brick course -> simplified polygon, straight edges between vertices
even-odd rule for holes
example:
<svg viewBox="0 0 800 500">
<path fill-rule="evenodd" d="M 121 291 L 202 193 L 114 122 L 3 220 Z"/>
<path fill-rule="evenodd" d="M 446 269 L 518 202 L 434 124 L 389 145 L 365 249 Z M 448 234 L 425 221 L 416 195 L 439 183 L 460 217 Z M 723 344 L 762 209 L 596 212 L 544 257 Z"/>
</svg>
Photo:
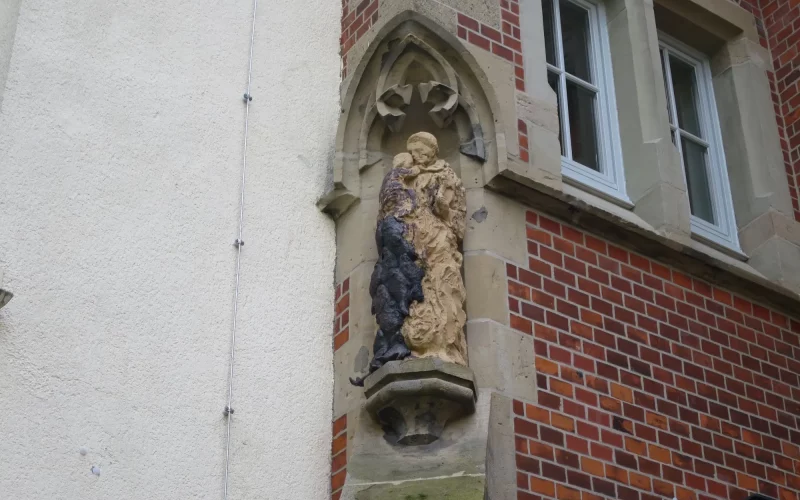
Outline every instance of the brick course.
<svg viewBox="0 0 800 500">
<path fill-rule="evenodd" d="M 458 37 L 506 59 L 515 64 L 516 88 L 521 91 L 525 91 L 524 72 L 522 53 L 519 0 L 500 0 L 501 10 L 501 31 L 480 22 L 463 13 L 458 12 Z"/>
<path fill-rule="evenodd" d="M 765 37 L 772 56 L 774 72 L 769 72 L 773 101 L 776 111 L 781 143 L 796 219 L 800 222 L 800 136 L 800 53 L 800 4 L 795 0 L 759 0 Z"/>
<path fill-rule="evenodd" d="M 538 402 L 514 400 L 518 500 L 557 498 L 589 500 L 607 498 L 645 500 L 676 497 L 680 500 L 743 499 L 755 492 L 783 500 L 800 499 L 800 321 L 568 225 L 530 211 L 527 215 L 528 266 L 507 265 L 510 318 L 512 327 L 531 336 L 536 356 Z"/>
<path fill-rule="evenodd" d="M 349 307 L 350 303 L 349 284 L 349 277 L 336 287 L 335 294 L 335 316 L 333 330 L 333 348 L 335 352 L 345 344 L 349 339 Z"/>
<path fill-rule="evenodd" d="M 529 153 L 528 132 L 527 123 L 523 120 L 518 120 L 518 134 L 519 146 L 520 150 L 519 155 L 521 160 L 525 162 L 529 162 Z"/>
<path fill-rule="evenodd" d="M 347 416 L 346 414 L 333 421 L 332 425 L 331 474 L 331 496 L 332 500 L 339 500 L 345 481 L 346 476 L 347 454 Z"/>
<path fill-rule="evenodd" d="M 347 441 L 347 415 L 345 414 L 334 420 L 332 426 L 331 465 L 331 500 L 339 500 L 345 480 L 347 459 L 346 449 Z M 341 348 L 349 339 L 349 307 L 350 303 L 349 284 L 349 277 L 335 287 L 335 316 L 333 328 L 333 348 L 334 352 Z"/>
<path fill-rule="evenodd" d="M 342 59 L 342 76 L 346 77 L 348 69 L 348 63 L 347 54 L 354 44 L 376 23 L 378 16 L 379 0 L 342 0 L 343 5 L 342 12 L 342 32 L 340 40 L 340 51 Z"/>
</svg>

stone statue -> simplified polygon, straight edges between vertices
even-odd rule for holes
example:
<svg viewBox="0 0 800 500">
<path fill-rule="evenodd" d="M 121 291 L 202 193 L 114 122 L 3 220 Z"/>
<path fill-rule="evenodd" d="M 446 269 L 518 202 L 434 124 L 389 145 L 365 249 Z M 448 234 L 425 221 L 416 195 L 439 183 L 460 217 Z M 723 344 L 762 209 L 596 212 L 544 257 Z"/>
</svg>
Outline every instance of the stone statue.
<svg viewBox="0 0 800 500">
<path fill-rule="evenodd" d="M 438 159 L 438 142 L 432 134 L 421 132 L 411 136 L 407 142 L 408 153 L 401 153 L 394 158 L 392 170 L 385 176 L 381 189 L 376 239 L 379 255 L 371 280 L 372 311 L 379 326 L 373 348 L 374 357 L 370 365 L 370 373 L 389 361 L 415 357 L 431 357 L 466 366 L 467 357 L 464 327 L 466 320 L 464 305 L 466 295 L 461 272 L 463 257 L 459 249 L 464 236 L 466 213 L 466 199 L 463 184 L 446 161 Z M 355 385 L 363 385 L 363 379 L 351 380 Z"/>
</svg>

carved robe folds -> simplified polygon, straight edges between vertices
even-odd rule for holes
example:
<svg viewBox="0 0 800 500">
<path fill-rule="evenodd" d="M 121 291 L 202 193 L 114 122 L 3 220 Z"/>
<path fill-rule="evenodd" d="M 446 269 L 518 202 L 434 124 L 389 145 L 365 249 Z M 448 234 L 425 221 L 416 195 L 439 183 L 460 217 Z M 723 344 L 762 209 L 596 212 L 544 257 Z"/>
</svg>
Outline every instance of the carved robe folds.
<svg viewBox="0 0 800 500">
<path fill-rule="evenodd" d="M 380 327 L 374 346 L 374 358 L 370 368 L 374 371 L 386 362 L 411 357 L 431 357 L 466 366 L 467 358 L 464 328 L 466 317 L 464 308 L 465 289 L 461 273 L 463 257 L 459 249 L 465 230 L 466 201 L 464 188 L 459 178 L 445 161 L 437 158 L 438 146 L 435 136 L 425 133 L 411 135 L 408 142 L 409 152 L 395 156 L 392 170 L 385 176 L 380 195 L 380 210 L 376 235 L 380 257 L 373 273 L 370 289 L 373 300 L 373 311 Z"/>
<path fill-rule="evenodd" d="M 463 258 L 459 250 L 460 243 L 463 239 L 465 226 L 465 194 L 462 184 L 448 164 L 438 159 L 433 165 L 420 167 L 417 175 L 410 178 L 408 183 L 417 194 L 417 209 L 404 218 L 411 241 L 419 257 L 425 274 L 422 280 L 423 301 L 412 303 L 409 314 L 402 328 L 403 337 L 415 357 L 437 357 L 445 361 L 466 365 L 466 347 L 464 333 L 466 318 L 464 309 L 465 289 L 461 273 Z"/>
</svg>

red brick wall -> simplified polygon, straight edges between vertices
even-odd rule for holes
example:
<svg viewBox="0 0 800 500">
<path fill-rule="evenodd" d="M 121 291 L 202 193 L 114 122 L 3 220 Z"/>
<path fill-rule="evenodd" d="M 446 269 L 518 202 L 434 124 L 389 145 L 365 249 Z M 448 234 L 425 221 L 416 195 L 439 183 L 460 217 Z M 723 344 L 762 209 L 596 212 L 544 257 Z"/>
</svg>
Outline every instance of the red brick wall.
<svg viewBox="0 0 800 500">
<path fill-rule="evenodd" d="M 335 419 L 332 424 L 331 473 L 331 500 L 339 500 L 345 479 L 347 458 L 346 452 L 347 438 L 346 432 L 347 424 L 347 415 L 345 414 Z M 333 348 L 334 352 L 341 348 L 349 339 L 349 307 L 350 303 L 349 284 L 349 277 L 335 287 L 335 318 L 333 328 Z"/>
<path fill-rule="evenodd" d="M 742 499 L 755 492 L 783 500 L 800 498 L 800 323 L 780 313 L 544 216 L 528 211 L 527 240 L 529 259 L 527 267 L 507 266 L 511 326 L 531 336 L 536 354 L 538 402 L 514 401 L 518 500 L 549 498 L 590 500 L 604 498 L 646 500 L 676 496 L 679 500 Z"/>
<path fill-rule="evenodd" d="M 337 286 L 335 292 L 335 311 L 333 346 L 335 352 L 345 344 L 349 338 L 349 307 L 350 303 L 349 286 L 349 277 L 344 282 Z"/>
<path fill-rule="evenodd" d="M 331 478 L 331 496 L 332 500 L 339 500 L 345 480 L 346 476 L 347 454 L 346 450 L 347 444 L 347 416 L 346 414 L 333 421 L 332 428 L 332 436 L 333 434 L 332 449 Z"/>
<path fill-rule="evenodd" d="M 739 4 L 755 16 L 761 44 L 770 50 L 773 61 L 773 71 L 768 72 L 786 171 L 796 220 L 800 221 L 800 85 L 800 4 L 795 0 L 738 0 Z"/>
<path fill-rule="evenodd" d="M 342 32 L 340 40 L 340 49 L 343 65 L 342 76 L 346 77 L 348 69 L 348 61 L 347 54 L 352 47 L 376 22 L 378 18 L 378 14 L 379 0 L 342 0 L 343 4 L 342 17 Z"/>
<path fill-rule="evenodd" d="M 499 0 L 501 7 L 501 20 L 502 32 L 480 22 L 462 13 L 458 12 L 458 36 L 515 64 L 516 74 L 516 86 L 520 91 L 525 91 L 520 27 L 519 0 Z M 376 22 L 378 18 L 379 0 L 343 0 L 342 21 L 342 32 L 340 40 L 340 49 L 343 62 L 343 75 L 347 75 L 348 65 L 347 54 L 352 47 Z"/>
<path fill-rule="evenodd" d="M 529 162 L 529 151 L 528 134 L 527 123 L 523 120 L 518 120 L 518 137 L 520 150 L 519 155 L 521 160 L 525 162 Z"/>
<path fill-rule="evenodd" d="M 519 0 L 500 0 L 501 8 L 501 32 L 462 13 L 458 13 L 458 37 L 506 59 L 515 64 L 516 86 L 519 91 L 525 91 L 520 25 Z"/>
<path fill-rule="evenodd" d="M 787 171 L 796 219 L 800 222 L 800 203 L 798 199 L 800 183 L 800 82 L 800 3 L 796 0 L 759 0 L 763 24 L 767 41 L 767 46 L 771 51 L 774 73 L 770 74 L 770 79 L 781 139 L 781 144 Z"/>
</svg>

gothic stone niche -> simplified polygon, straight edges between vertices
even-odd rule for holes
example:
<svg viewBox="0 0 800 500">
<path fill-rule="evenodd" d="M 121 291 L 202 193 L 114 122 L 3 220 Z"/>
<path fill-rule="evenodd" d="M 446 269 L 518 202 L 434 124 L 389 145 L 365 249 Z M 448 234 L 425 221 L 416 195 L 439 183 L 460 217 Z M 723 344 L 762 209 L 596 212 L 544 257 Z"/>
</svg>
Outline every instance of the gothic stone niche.
<svg viewBox="0 0 800 500">
<path fill-rule="evenodd" d="M 377 200 L 378 215 L 375 234 L 378 257 L 369 288 L 378 328 L 373 347 L 373 357 L 366 377 L 350 379 L 355 385 L 365 385 L 366 408 L 384 427 L 388 441 L 404 445 L 429 444 L 439 438 L 447 422 L 474 411 L 476 388 L 468 363 L 464 327 L 466 321 L 461 246 L 465 229 L 466 207 L 465 187 L 482 186 L 482 163 L 497 157 L 496 141 L 490 141 L 495 128 L 489 106 L 475 78 L 456 50 L 411 20 L 398 26 L 377 49 L 364 69 L 339 133 L 338 175 L 344 189 L 359 194 L 341 203 L 331 202 L 333 213 L 355 200 Z"/>
</svg>

